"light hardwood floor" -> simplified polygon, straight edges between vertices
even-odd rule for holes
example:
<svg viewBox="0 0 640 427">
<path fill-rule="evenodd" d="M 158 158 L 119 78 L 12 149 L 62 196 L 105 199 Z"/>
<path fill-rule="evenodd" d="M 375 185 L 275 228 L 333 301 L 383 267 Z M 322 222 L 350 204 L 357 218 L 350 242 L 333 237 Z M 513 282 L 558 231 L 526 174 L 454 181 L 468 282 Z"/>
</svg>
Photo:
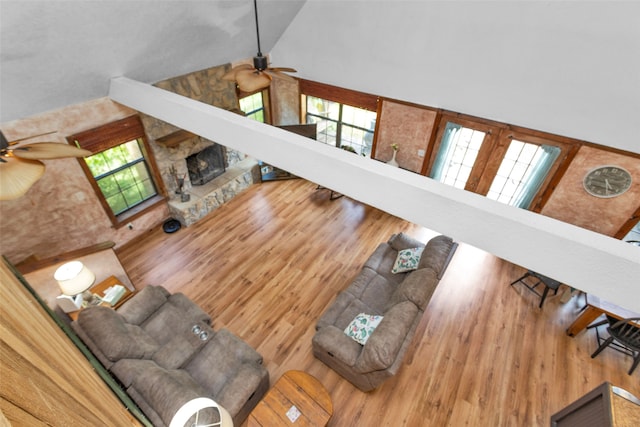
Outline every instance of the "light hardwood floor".
<svg viewBox="0 0 640 427">
<path fill-rule="evenodd" d="M 564 332 L 578 314 L 584 299 L 576 297 L 562 305 L 559 293 L 548 297 L 542 309 L 537 308 L 539 297 L 519 286 L 510 288 L 509 283 L 525 270 L 461 242 L 424 315 L 399 374 L 369 394 L 360 391 L 312 356 L 311 343 L 316 321 L 340 290 L 349 284 L 373 249 L 393 233 L 403 231 L 423 241 L 439 233 L 410 223 L 345 197 L 330 202 L 328 190 L 315 191 L 315 184 L 302 180 L 258 183 L 193 226 L 166 235 L 159 227 L 118 253 L 136 288 L 158 283 L 173 292 L 183 292 L 213 316 L 216 328 L 226 327 L 262 353 L 273 383 L 289 369 L 305 370 L 318 378 L 331 393 L 335 411 L 329 426 L 546 426 L 554 413 L 606 380 L 640 397 L 640 368 L 632 376 L 626 375 L 632 358 L 608 349 L 595 359 L 589 358 L 596 346 L 594 329 L 570 338 Z"/>
</svg>

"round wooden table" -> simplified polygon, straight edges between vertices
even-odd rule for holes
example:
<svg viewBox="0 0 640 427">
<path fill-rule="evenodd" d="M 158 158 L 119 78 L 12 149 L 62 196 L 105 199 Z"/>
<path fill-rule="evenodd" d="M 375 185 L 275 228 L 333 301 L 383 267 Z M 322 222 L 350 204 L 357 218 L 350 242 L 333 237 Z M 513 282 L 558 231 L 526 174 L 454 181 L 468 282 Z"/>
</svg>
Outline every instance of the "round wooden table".
<svg viewBox="0 0 640 427">
<path fill-rule="evenodd" d="M 333 409 L 331 398 L 324 386 L 314 377 L 302 371 L 287 371 L 282 376 L 267 393 L 250 414 L 248 418 L 247 427 L 293 426 L 297 427 L 310 426 L 326 426 L 332 415 Z"/>
</svg>

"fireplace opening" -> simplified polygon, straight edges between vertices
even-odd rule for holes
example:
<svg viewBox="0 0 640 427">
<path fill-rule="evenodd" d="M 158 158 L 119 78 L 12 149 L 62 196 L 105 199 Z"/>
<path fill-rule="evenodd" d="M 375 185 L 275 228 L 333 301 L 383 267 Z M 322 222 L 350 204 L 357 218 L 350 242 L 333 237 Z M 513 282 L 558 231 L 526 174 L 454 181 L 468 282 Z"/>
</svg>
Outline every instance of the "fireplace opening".
<svg viewBox="0 0 640 427">
<path fill-rule="evenodd" d="M 197 153 L 193 154 L 186 158 L 187 165 L 190 181 L 192 185 L 203 185 L 224 173 L 225 169 L 224 151 L 222 146 L 218 144 L 209 146 Z"/>
</svg>

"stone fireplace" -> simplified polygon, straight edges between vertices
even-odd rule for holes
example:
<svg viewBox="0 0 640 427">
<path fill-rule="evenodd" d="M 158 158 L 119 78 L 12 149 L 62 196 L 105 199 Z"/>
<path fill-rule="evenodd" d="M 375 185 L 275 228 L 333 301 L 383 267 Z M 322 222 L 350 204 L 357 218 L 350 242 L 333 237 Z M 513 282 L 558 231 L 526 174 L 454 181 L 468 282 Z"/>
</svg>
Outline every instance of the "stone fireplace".
<svg viewBox="0 0 640 427">
<path fill-rule="evenodd" d="M 252 184 L 260 182 L 260 174 L 257 160 L 242 153 L 175 127 L 149 116 L 143 116 L 143 122 L 148 135 L 155 159 L 167 191 L 169 212 L 172 217 L 180 221 L 183 226 L 192 225 L 234 197 Z M 182 180 L 182 189 L 179 187 Z"/>
<path fill-rule="evenodd" d="M 226 170 L 224 148 L 221 144 L 213 144 L 196 153 L 189 155 L 186 159 L 186 164 L 189 176 L 189 180 L 192 186 L 196 186 L 203 185 L 223 174 Z"/>
</svg>

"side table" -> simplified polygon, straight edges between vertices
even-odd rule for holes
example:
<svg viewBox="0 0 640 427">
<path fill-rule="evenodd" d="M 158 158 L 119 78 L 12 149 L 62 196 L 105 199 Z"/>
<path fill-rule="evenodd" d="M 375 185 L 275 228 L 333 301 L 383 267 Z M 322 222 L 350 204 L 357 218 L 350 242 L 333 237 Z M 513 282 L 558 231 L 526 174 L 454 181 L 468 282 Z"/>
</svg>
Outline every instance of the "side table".
<svg viewBox="0 0 640 427">
<path fill-rule="evenodd" d="M 333 406 L 330 396 L 324 386 L 314 377 L 304 372 L 295 370 L 285 372 L 253 410 L 248 417 L 247 427 L 304 426 L 326 426 L 333 413 Z"/>
<path fill-rule="evenodd" d="M 92 293 L 100 297 L 104 297 L 104 291 L 111 287 L 115 285 L 121 285 L 125 288 L 125 292 L 122 296 L 114 306 L 109 305 L 108 303 L 103 303 L 99 305 L 110 307 L 116 309 L 132 296 L 133 296 L 134 292 L 129 289 L 118 279 L 114 276 L 111 276 L 106 279 L 98 284 L 89 289 Z M 82 309 L 67 313 L 70 318 L 74 321 L 77 320 L 78 316 Z"/>
</svg>

